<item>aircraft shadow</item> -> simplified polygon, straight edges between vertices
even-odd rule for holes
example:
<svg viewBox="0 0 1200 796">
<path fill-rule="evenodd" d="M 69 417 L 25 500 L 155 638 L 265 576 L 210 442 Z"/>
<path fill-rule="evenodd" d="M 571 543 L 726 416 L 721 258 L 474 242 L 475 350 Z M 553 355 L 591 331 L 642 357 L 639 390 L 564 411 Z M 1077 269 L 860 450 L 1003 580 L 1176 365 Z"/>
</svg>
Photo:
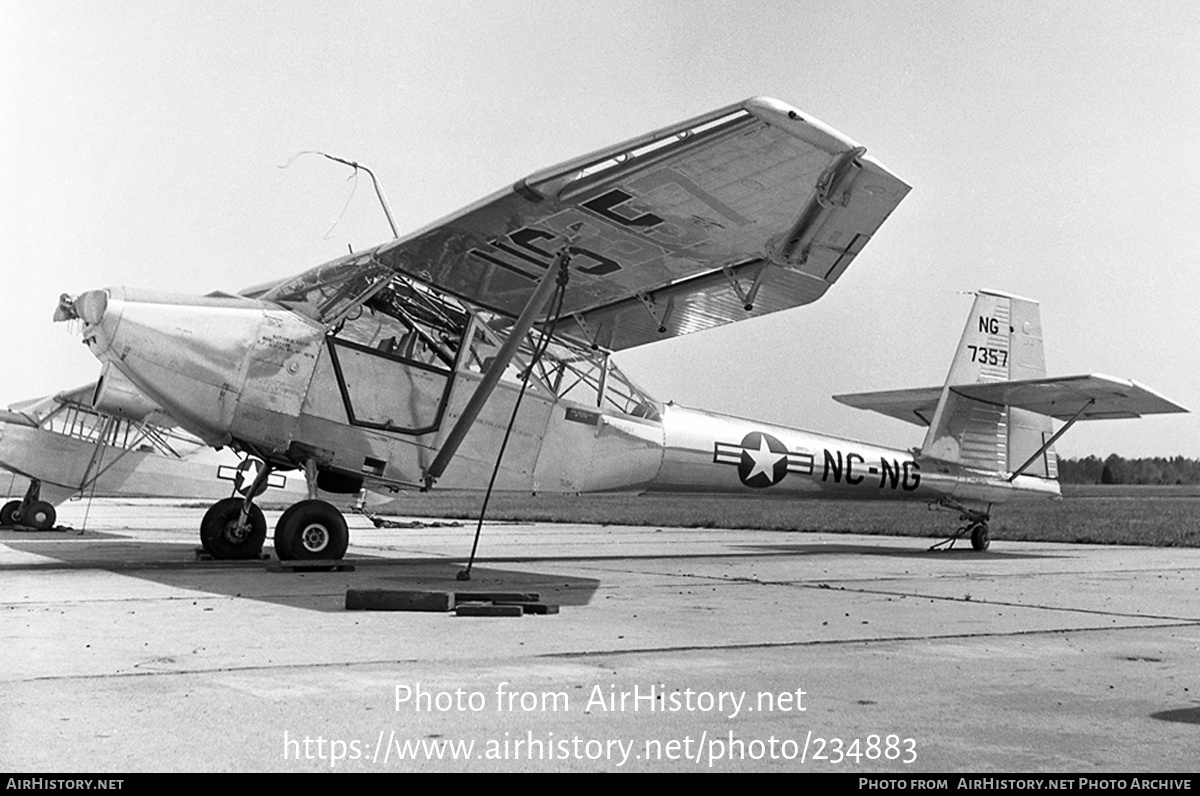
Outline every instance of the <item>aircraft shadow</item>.
<svg viewBox="0 0 1200 796">
<path fill-rule="evenodd" d="M 968 541 L 965 546 L 961 543 L 950 549 L 929 550 L 927 546 L 901 547 L 888 547 L 863 544 L 802 544 L 740 545 L 741 549 L 756 550 L 780 554 L 809 555 L 858 555 L 897 558 L 910 558 L 933 559 L 950 557 L 958 561 L 985 563 L 998 559 L 1013 560 L 1058 558 L 1058 555 L 1007 551 L 991 549 L 982 553 L 974 551 Z"/>
<path fill-rule="evenodd" d="M 470 581 L 458 581 L 457 576 L 464 566 L 462 561 L 445 559 L 356 556 L 345 561 L 356 568 L 350 572 L 322 571 L 292 571 L 279 568 L 279 561 L 197 561 L 193 544 L 147 544 L 143 542 L 80 541 L 77 536 L 74 541 L 29 543 L 6 542 L 10 548 L 55 559 L 56 563 L 25 563 L 0 566 L 2 570 L 75 569 L 102 570 L 176 588 L 201 592 L 207 595 L 234 597 L 328 613 L 345 611 L 346 589 L 376 589 L 465 593 L 496 592 L 537 593 L 541 602 L 561 606 L 578 606 L 590 603 L 601 580 L 554 573 L 508 570 L 492 563 L 473 566 Z"/>
<path fill-rule="evenodd" d="M 1163 721 L 1193 724 L 1200 725 L 1200 707 L 1190 707 L 1158 712 L 1149 715 L 1151 718 Z"/>
<path fill-rule="evenodd" d="M 34 530 L 18 530 L 11 527 L 0 527 L 0 543 L 8 544 L 26 541 L 50 541 L 70 539 L 74 540 L 103 539 L 127 539 L 125 535 L 87 530 L 83 532 L 70 528 L 53 529 L 40 531 Z"/>
</svg>

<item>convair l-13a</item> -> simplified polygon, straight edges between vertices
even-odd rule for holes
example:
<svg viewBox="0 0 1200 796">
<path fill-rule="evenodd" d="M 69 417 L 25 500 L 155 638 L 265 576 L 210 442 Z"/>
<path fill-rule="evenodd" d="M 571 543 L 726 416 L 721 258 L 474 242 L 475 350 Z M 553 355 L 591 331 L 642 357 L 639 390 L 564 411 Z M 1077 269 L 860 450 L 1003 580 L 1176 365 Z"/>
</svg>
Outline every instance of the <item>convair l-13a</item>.
<svg viewBox="0 0 1200 796">
<path fill-rule="evenodd" d="M 930 426 L 920 451 L 894 450 L 662 403 L 640 389 L 611 362 L 612 352 L 817 301 L 838 279 L 910 189 L 856 142 L 776 100 L 752 99 L 537 173 L 424 229 L 241 295 L 186 296 L 119 287 L 62 297 L 56 319 L 80 319 L 85 343 L 186 428 L 213 446 L 230 446 L 263 462 L 260 476 L 282 469 L 303 469 L 311 496 L 284 511 L 273 532 L 280 559 L 338 559 L 348 547 L 345 518 L 314 492 L 443 488 L 563 493 L 618 491 L 776 494 L 790 496 L 925 500 L 960 510 L 975 548 L 985 548 L 990 507 L 1017 496 L 1057 496 L 1050 419 L 1076 420 L 1181 410 L 1138 384 L 1095 376 L 1045 380 L 1037 304 L 1002 294 L 980 293 L 949 378 L 943 388 L 841 398 Z M 216 502 L 200 524 L 203 544 L 220 558 L 257 556 L 267 523 L 250 496 Z"/>
</svg>

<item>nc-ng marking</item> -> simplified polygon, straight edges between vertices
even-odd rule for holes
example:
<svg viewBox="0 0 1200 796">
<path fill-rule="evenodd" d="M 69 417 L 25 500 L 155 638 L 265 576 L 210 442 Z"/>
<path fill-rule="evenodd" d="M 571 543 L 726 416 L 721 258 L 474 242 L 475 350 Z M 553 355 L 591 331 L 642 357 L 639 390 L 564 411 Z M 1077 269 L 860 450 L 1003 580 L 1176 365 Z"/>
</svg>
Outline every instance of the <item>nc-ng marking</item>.
<svg viewBox="0 0 1200 796">
<path fill-rule="evenodd" d="M 870 475 L 879 475 L 880 479 L 877 486 L 880 489 L 889 488 L 893 490 L 913 491 L 917 489 L 920 483 L 919 463 L 912 461 L 889 460 L 881 457 L 879 469 L 871 465 L 866 471 Z M 867 463 L 862 455 L 852 452 L 846 453 L 844 459 L 842 451 L 831 452 L 827 448 L 824 452 L 824 463 L 821 481 L 857 485 L 864 483 L 866 476 L 861 473 L 861 466 Z"/>
</svg>

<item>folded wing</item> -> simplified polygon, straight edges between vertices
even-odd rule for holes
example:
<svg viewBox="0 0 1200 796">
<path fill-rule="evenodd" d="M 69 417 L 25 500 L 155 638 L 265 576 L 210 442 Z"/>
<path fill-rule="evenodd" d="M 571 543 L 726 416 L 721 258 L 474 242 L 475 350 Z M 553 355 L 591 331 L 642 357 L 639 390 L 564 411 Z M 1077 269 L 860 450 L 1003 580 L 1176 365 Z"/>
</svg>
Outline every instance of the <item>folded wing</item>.
<svg viewBox="0 0 1200 796">
<path fill-rule="evenodd" d="M 558 251 L 567 246 L 572 258 L 572 274 L 559 330 L 609 349 L 620 349 L 813 302 L 841 275 L 910 188 L 873 159 L 853 140 L 777 101 L 757 97 L 537 173 L 480 202 L 372 252 L 376 261 L 504 315 L 518 315 Z"/>
</svg>

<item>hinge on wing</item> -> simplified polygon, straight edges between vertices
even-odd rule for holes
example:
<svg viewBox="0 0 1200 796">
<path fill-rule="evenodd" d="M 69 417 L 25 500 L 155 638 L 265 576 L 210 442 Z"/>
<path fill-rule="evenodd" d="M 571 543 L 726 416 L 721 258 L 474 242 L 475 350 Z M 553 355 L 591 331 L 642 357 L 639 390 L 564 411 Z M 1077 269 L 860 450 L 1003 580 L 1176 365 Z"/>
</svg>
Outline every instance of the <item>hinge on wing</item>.
<svg viewBox="0 0 1200 796">
<path fill-rule="evenodd" d="M 587 323 L 583 314 L 579 313 L 572 313 L 572 318 L 575 322 L 585 337 L 589 342 L 592 350 L 597 350 L 599 346 L 597 338 L 591 331 Z"/>
<path fill-rule="evenodd" d="M 866 152 L 865 147 L 857 147 L 842 154 L 821 176 L 816 185 L 816 200 L 823 208 L 847 207 L 849 202 L 849 194 L 844 191 L 838 199 L 833 199 L 834 192 L 838 190 L 845 181 L 855 161 L 863 156 Z"/>
<path fill-rule="evenodd" d="M 728 265 L 722 266 L 722 270 L 727 280 L 736 293 L 746 311 L 751 311 L 758 291 L 761 286 L 769 263 L 763 260 L 756 274 L 748 291 L 744 290 L 732 268 Z"/>
<path fill-rule="evenodd" d="M 856 147 L 841 154 L 821 175 L 815 184 L 815 195 L 786 232 L 770 242 L 766 248 L 766 256 L 768 260 L 784 267 L 798 267 L 807 264 L 811 247 L 823 220 L 834 210 L 848 206 L 850 198 L 848 184 L 853 182 L 855 161 L 865 153 L 865 147 Z"/>
<path fill-rule="evenodd" d="M 666 321 L 671 308 L 670 301 L 666 306 L 661 308 L 649 294 L 643 293 L 637 293 L 638 298 L 656 323 L 658 332 L 663 333 L 667 332 Z"/>
</svg>

